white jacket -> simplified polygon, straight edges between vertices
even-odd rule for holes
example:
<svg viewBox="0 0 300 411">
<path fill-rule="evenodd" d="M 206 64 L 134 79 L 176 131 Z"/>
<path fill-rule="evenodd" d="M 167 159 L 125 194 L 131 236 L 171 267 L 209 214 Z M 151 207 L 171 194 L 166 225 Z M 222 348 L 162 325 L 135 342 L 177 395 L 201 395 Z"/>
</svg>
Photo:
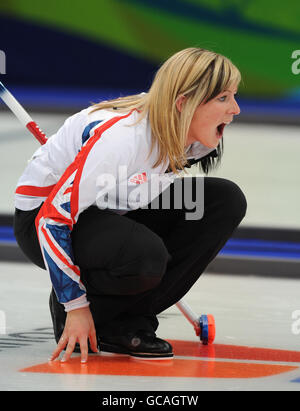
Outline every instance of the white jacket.
<svg viewBox="0 0 300 411">
<path fill-rule="evenodd" d="M 58 132 L 36 151 L 18 182 L 15 197 L 15 207 L 21 210 L 31 210 L 44 203 L 36 219 L 36 226 L 43 256 L 59 301 L 65 304 L 66 311 L 88 305 L 83 284 L 80 281 L 80 268 L 74 265 L 70 233 L 80 214 L 91 205 L 95 204 L 102 209 L 108 208 L 122 214 L 147 205 L 172 183 L 176 175 L 166 172 L 168 164 L 153 167 L 158 153 L 156 146 L 148 159 L 151 143 L 151 131 L 149 122 L 146 118 L 136 124 L 139 113 L 135 110 L 129 113 L 120 115 L 115 112 L 100 110 L 91 113 L 90 107 L 67 119 Z M 197 142 L 191 145 L 187 153 L 187 157 L 197 159 L 203 157 L 213 150 L 206 147 Z"/>
</svg>

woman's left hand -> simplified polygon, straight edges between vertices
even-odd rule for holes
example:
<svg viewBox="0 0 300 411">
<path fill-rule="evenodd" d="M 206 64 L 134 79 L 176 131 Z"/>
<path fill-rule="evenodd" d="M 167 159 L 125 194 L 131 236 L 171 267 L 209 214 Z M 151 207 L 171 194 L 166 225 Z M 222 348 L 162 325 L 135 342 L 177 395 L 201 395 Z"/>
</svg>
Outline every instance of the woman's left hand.
<svg viewBox="0 0 300 411">
<path fill-rule="evenodd" d="M 61 361 L 64 362 L 69 360 L 74 350 L 76 342 L 79 342 L 81 353 L 81 362 L 83 363 L 87 362 L 88 356 L 88 341 L 89 339 L 92 351 L 98 352 L 97 345 L 97 338 L 93 318 L 89 307 L 76 309 L 68 312 L 64 330 L 56 348 L 49 361 L 55 360 L 60 354 L 63 349 L 67 346 L 66 351 Z"/>
</svg>

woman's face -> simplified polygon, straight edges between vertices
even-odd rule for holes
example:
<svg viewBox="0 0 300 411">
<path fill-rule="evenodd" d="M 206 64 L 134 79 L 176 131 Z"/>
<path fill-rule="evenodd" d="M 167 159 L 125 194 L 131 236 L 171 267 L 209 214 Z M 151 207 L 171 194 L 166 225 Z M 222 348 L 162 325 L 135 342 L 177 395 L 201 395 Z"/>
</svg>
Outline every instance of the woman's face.
<svg viewBox="0 0 300 411">
<path fill-rule="evenodd" d="M 187 146 L 197 141 L 210 148 L 216 148 L 220 142 L 223 135 L 224 127 L 232 121 L 234 116 L 240 114 L 240 109 L 235 99 L 235 95 L 237 91 L 237 87 L 231 87 L 218 95 L 207 103 L 199 105 L 195 111 L 192 119 L 188 133 L 186 145 Z"/>
</svg>

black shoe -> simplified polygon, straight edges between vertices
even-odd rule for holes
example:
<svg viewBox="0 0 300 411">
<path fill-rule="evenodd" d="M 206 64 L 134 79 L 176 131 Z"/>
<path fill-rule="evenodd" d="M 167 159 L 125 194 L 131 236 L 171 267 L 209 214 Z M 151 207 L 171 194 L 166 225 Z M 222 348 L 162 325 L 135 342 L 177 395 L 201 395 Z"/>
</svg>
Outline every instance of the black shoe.
<svg viewBox="0 0 300 411">
<path fill-rule="evenodd" d="M 112 353 L 124 354 L 139 358 L 150 359 L 165 359 L 173 357 L 172 346 L 167 341 L 157 338 L 154 332 L 142 331 L 134 333 L 126 333 L 122 336 L 114 337 L 97 337 L 100 351 Z M 49 301 L 49 305 L 52 319 L 55 339 L 57 344 L 64 330 L 66 318 L 66 313 L 63 305 L 58 302 L 54 289 L 52 289 Z M 80 347 L 78 343 L 76 343 L 74 352 L 80 353 Z M 88 352 L 93 353 L 88 342 L 89 349 Z M 97 331 L 97 336 L 99 335 Z"/>
<path fill-rule="evenodd" d="M 56 296 L 54 289 L 52 287 L 52 289 L 49 300 L 49 305 L 53 327 L 54 334 L 57 344 L 64 330 L 66 318 L 66 312 L 65 312 L 63 304 L 59 303 Z"/>
<path fill-rule="evenodd" d="M 145 359 L 169 359 L 173 357 L 172 346 L 166 341 L 157 337 L 154 333 L 143 331 L 137 331 L 120 336 L 102 337 L 98 337 L 99 351 L 120 354 L 126 354 L 136 358 Z"/>
</svg>

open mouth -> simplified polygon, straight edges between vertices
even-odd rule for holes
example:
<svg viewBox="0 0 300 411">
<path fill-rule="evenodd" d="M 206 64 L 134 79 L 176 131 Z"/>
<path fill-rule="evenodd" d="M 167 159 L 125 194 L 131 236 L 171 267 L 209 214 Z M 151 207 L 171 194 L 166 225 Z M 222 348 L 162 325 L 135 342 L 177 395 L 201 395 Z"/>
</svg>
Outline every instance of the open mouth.
<svg viewBox="0 0 300 411">
<path fill-rule="evenodd" d="M 218 138 L 222 138 L 224 129 L 226 125 L 225 123 L 221 123 L 221 124 L 217 126 L 217 134 Z"/>
</svg>

